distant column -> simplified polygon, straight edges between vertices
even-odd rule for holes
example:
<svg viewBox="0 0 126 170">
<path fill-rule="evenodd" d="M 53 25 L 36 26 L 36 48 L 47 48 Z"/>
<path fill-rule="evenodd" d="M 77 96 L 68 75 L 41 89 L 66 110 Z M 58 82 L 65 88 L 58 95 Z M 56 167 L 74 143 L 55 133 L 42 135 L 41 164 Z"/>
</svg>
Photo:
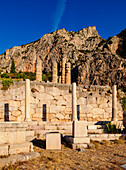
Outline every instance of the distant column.
<svg viewBox="0 0 126 170">
<path fill-rule="evenodd" d="M 38 81 L 42 81 L 42 63 L 40 59 L 38 61 L 37 59 L 36 66 L 36 80 Z"/>
<path fill-rule="evenodd" d="M 112 119 L 113 121 L 117 121 L 117 91 L 116 86 L 115 84 L 112 88 Z"/>
<path fill-rule="evenodd" d="M 64 84 L 65 84 L 65 65 L 66 59 L 64 57 L 62 60 L 62 72 L 61 83 Z"/>
<path fill-rule="evenodd" d="M 71 84 L 71 65 L 68 61 L 68 63 L 66 63 L 66 78 L 65 76 L 66 80 L 66 84 Z"/>
<path fill-rule="evenodd" d="M 25 121 L 31 121 L 30 114 L 30 81 L 31 80 L 27 79 L 25 81 Z"/>
<path fill-rule="evenodd" d="M 77 120 L 77 112 L 76 99 L 76 83 L 72 83 L 72 118 L 73 122 L 75 120 Z"/>
<path fill-rule="evenodd" d="M 52 72 L 53 70 L 52 77 L 52 81 L 53 83 L 57 83 L 57 62 L 55 60 L 53 63 L 53 68 Z"/>
<path fill-rule="evenodd" d="M 62 84 L 61 83 L 61 76 L 59 76 L 58 81 L 58 83 Z"/>
</svg>

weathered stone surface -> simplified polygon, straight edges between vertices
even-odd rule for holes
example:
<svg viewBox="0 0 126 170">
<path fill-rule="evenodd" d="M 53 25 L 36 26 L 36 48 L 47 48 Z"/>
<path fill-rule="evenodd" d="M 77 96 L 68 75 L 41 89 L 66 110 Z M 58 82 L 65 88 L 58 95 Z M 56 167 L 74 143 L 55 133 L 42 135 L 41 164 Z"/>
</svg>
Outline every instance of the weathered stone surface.
<svg viewBox="0 0 126 170">
<path fill-rule="evenodd" d="M 85 121 L 79 121 L 75 120 L 74 122 L 73 120 L 73 134 L 72 134 L 74 138 L 82 138 L 86 136 L 87 136 L 87 122 Z"/>
<path fill-rule="evenodd" d="M 60 133 L 46 133 L 46 149 L 56 150 L 60 150 L 61 148 L 61 137 Z"/>
<path fill-rule="evenodd" d="M 38 91 L 34 93 L 30 92 L 30 99 L 31 97 L 30 104 L 30 115 L 32 120 L 37 121 L 41 121 L 45 113 L 46 117 L 47 115 L 47 120 L 51 120 L 52 121 L 56 120 L 57 121 L 61 119 L 63 121 L 71 120 L 72 116 L 72 96 L 71 85 L 67 85 L 57 84 L 56 83 L 55 88 L 53 83 L 33 82 L 31 82 L 31 88 L 33 88 L 34 87 Z M 77 86 L 77 101 L 76 105 L 81 108 L 79 114 L 80 120 L 96 121 L 107 120 L 111 120 L 112 114 L 112 96 L 108 96 L 107 92 L 110 87 L 102 86 L 90 86 L 92 87 Z M 23 86 L 25 85 L 24 82 L 15 82 L 14 87 L 12 86 L 5 92 L 3 92 L 3 96 L 0 97 L 0 121 L 4 121 L 5 102 L 9 104 L 9 120 L 12 121 L 24 121 L 25 115 L 25 98 L 21 96 L 22 100 L 14 100 L 13 102 L 13 95 L 17 95 L 15 93 L 15 91 L 17 91 L 12 89 L 18 87 L 17 97 L 18 99 L 18 95 L 23 96 L 24 96 L 24 91 L 22 94 Z M 121 102 L 118 99 L 117 106 L 117 116 L 119 120 L 122 120 L 123 116 L 123 111 Z M 93 94 L 97 93 L 98 89 L 107 94 L 103 97 L 100 93 L 98 97 Z M 11 93 L 12 98 L 8 100 L 7 101 L 6 96 Z M 82 92 L 84 88 L 88 88 L 88 91 Z M 61 116 L 56 116 L 58 114 Z M 88 100 L 89 97 L 89 102 Z M 97 104 L 100 103 L 102 104 Z"/>
<path fill-rule="evenodd" d="M 90 143 L 90 138 L 86 137 L 82 137 L 84 138 L 73 138 L 73 141 L 72 141 L 75 145 L 75 143 L 79 144 L 88 143 L 86 144 Z"/>
<path fill-rule="evenodd" d="M 20 143 L 25 142 L 25 131 L 16 131 L 18 132 L 14 131 L 12 132 L 0 132 L 0 137 L 1 135 L 0 140 L 0 144 L 4 144 L 9 143 L 11 144 L 16 143 Z"/>
<path fill-rule="evenodd" d="M 5 145 L 0 145 L 0 156 L 3 156 L 8 155 L 8 145 L 7 144 Z"/>
<path fill-rule="evenodd" d="M 10 144 L 9 147 L 9 154 L 11 155 L 20 153 L 25 152 L 23 153 L 30 152 L 32 150 L 33 146 L 31 145 L 34 145 L 30 142 L 23 142 L 25 143 L 14 144 Z"/>
</svg>

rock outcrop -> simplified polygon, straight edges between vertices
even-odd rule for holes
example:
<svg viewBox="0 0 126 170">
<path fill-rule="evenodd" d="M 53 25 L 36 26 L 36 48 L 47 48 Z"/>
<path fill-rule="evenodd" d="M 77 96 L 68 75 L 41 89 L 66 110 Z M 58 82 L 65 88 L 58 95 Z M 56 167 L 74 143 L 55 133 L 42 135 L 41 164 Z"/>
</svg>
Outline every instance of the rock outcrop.
<svg viewBox="0 0 126 170">
<path fill-rule="evenodd" d="M 116 36 L 111 37 L 107 40 L 101 38 L 98 33 L 95 27 L 88 27 L 81 30 L 77 32 L 72 32 L 74 31 L 69 32 L 64 29 L 58 30 L 49 34 L 46 34 L 40 39 L 25 45 L 19 46 L 14 47 L 5 51 L 6 52 L 0 55 L 0 67 L 1 71 L 10 71 L 12 59 L 14 59 L 17 72 L 21 71 L 24 72 L 28 71 L 29 72 L 35 72 L 35 67 L 36 59 L 41 59 L 42 63 L 42 68 L 44 73 L 51 72 L 52 74 L 52 63 L 55 59 L 59 64 L 63 57 L 66 57 L 67 62 L 71 62 L 72 74 L 72 81 L 76 81 L 80 84 L 89 85 L 111 85 L 116 84 L 119 86 L 125 86 L 126 78 L 126 29 Z"/>
</svg>

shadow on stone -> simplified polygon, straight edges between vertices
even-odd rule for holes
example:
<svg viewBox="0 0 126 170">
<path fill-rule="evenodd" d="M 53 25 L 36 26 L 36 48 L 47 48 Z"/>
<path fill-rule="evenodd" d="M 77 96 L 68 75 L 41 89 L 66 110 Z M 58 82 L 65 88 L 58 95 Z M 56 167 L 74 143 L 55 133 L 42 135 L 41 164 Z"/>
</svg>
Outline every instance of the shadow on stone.
<svg viewBox="0 0 126 170">
<path fill-rule="evenodd" d="M 46 141 L 45 140 L 37 139 L 36 138 L 31 141 L 29 142 L 32 142 L 34 146 L 36 146 L 40 148 L 46 149 Z"/>
<path fill-rule="evenodd" d="M 71 142 L 72 136 L 65 135 L 67 136 L 62 137 L 64 136 L 61 136 L 61 144 L 65 146 L 67 148 L 71 148 L 72 150 L 72 146 Z"/>
</svg>

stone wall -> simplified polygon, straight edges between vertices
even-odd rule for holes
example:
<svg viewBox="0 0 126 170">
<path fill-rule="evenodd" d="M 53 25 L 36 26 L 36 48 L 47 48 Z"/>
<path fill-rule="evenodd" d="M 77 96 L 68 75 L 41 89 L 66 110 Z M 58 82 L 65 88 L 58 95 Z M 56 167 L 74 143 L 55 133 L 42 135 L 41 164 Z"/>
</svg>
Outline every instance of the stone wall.
<svg viewBox="0 0 126 170">
<path fill-rule="evenodd" d="M 43 120 L 56 121 L 60 120 L 61 121 L 70 121 L 72 116 L 72 85 L 60 84 L 40 82 L 35 82 L 35 81 L 30 83 L 31 87 L 31 96 L 30 107 L 31 107 L 30 111 L 31 119 L 34 121 L 39 121 Z M 112 116 L 112 91 L 110 87 L 108 86 L 92 86 L 88 87 L 81 86 L 77 86 L 77 107 L 80 120 L 95 121 L 111 120 Z M 0 117 L 0 121 L 4 121 L 5 117 L 5 110 L 7 113 L 7 109 L 5 109 L 5 107 L 8 103 L 9 111 L 9 120 L 12 121 L 24 121 L 25 117 L 25 82 L 23 81 L 21 82 L 16 82 L 7 90 L 0 90 Z M 117 116 L 118 120 L 122 120 L 123 118 L 123 113 L 122 106 L 119 100 L 118 99 L 117 106 Z M 1 89 L 2 85 L 1 83 L 0 85 L 0 89 Z"/>
</svg>

